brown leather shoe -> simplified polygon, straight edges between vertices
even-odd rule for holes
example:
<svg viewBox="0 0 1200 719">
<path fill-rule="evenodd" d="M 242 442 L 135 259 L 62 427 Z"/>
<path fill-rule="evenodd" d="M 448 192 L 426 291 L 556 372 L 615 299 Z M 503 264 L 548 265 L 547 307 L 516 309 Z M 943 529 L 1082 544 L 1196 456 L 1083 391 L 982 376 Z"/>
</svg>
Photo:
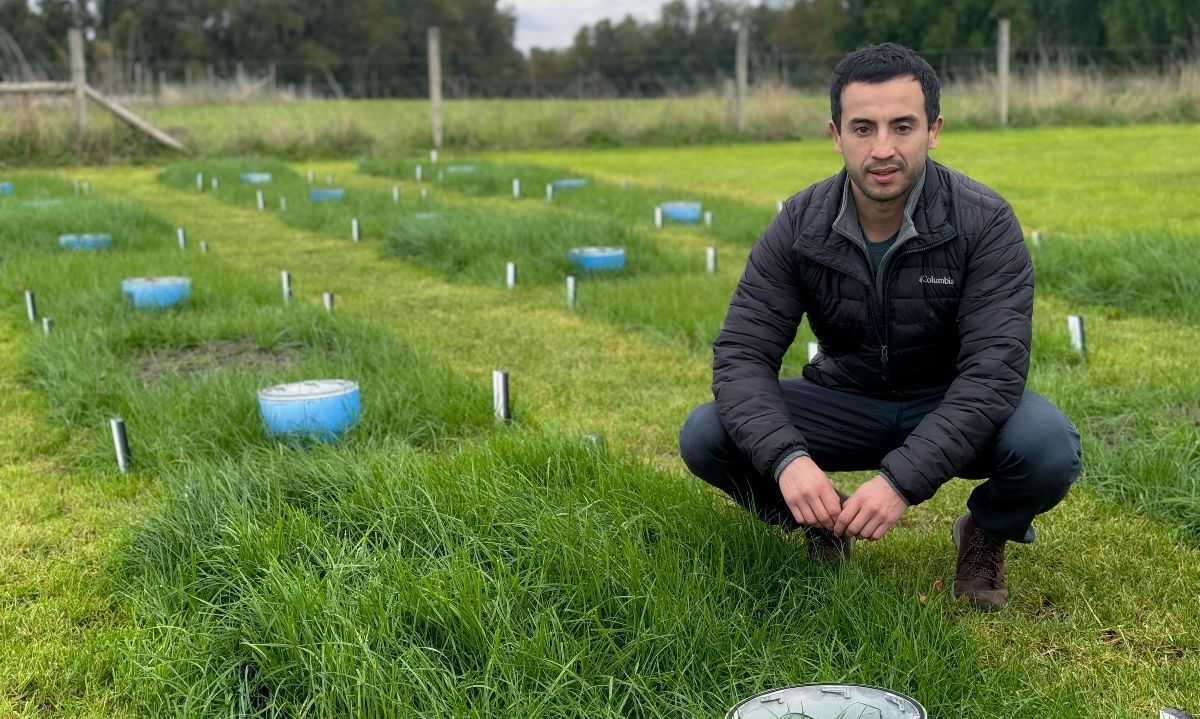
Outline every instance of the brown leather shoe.
<svg viewBox="0 0 1200 719">
<path fill-rule="evenodd" d="M 977 608 L 983 611 L 997 611 L 1006 604 L 1008 592 L 1003 569 L 1005 540 L 995 540 L 983 532 L 975 522 L 971 514 L 967 513 L 957 518 L 952 527 L 952 540 L 957 549 L 957 566 L 952 588 L 953 597 L 966 597 Z"/>
<path fill-rule="evenodd" d="M 820 527 L 804 525 L 802 529 L 807 541 L 807 549 L 810 560 L 831 566 L 835 566 L 850 559 L 856 538 L 852 536 L 843 537 L 835 534 L 831 531 Z"/>
</svg>

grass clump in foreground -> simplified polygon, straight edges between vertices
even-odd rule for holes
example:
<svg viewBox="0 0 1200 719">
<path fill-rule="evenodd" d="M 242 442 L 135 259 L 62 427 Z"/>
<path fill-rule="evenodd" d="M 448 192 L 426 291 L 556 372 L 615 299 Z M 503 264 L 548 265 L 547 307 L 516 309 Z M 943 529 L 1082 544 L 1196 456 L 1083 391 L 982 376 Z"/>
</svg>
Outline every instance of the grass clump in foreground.
<svg viewBox="0 0 1200 719">
<path fill-rule="evenodd" d="M 238 460 L 195 463 L 168 478 L 166 505 L 138 531 L 122 555 L 120 581 L 143 626 L 129 679 L 162 699 L 150 705 L 154 712 L 219 717 L 233 707 L 250 716 L 369 715 L 580 717 L 718 716 L 739 698 L 769 687 L 814 680 L 871 682 L 917 694 L 937 715 L 1012 716 L 1015 702 L 980 675 L 974 651 L 943 601 L 923 608 L 903 592 L 881 591 L 856 568 L 836 575 L 810 567 L 798 545 L 727 507 L 715 532 L 709 500 L 684 490 L 676 477 L 627 459 L 600 455 L 576 441 L 515 430 L 438 457 L 398 445 L 304 453 L 255 451 Z"/>
</svg>

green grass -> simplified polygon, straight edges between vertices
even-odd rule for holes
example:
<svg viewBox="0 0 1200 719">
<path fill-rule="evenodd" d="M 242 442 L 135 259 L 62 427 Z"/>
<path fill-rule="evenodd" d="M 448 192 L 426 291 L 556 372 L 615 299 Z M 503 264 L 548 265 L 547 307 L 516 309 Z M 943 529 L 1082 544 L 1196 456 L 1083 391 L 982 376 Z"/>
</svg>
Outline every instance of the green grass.
<svg viewBox="0 0 1200 719">
<path fill-rule="evenodd" d="M 0 226 L 9 303 L 0 355 L 11 391 L 0 399 L 2 427 L 47 423 L 49 435 L 20 433 L 23 452 L 1 452 L 10 510 L 23 519 L 0 539 L 21 600 L 0 603 L 0 658 L 7 710 L 22 714 L 244 716 L 412 713 L 446 716 L 718 716 L 741 698 L 773 686 L 823 680 L 877 683 L 916 695 L 937 716 L 1141 717 L 1189 701 L 1200 678 L 1198 500 L 1196 325 L 1180 315 L 1181 296 L 1137 296 L 1081 305 L 1081 291 L 1102 285 L 1128 245 L 1098 242 L 1073 273 L 1081 288 L 1043 279 L 1036 310 L 1033 385 L 1060 405 L 1084 433 L 1087 473 L 1065 504 L 1039 522 L 1039 542 L 1009 551 L 1012 605 L 999 615 L 975 615 L 932 587 L 953 569 L 947 530 L 972 485 L 953 481 L 839 573 L 808 566 L 800 542 L 762 526 L 681 470 L 674 436 L 687 411 L 708 396 L 709 346 L 748 247 L 771 214 L 774 193 L 751 198 L 743 186 L 666 181 L 669 163 L 608 174 L 608 155 L 588 155 L 590 166 L 567 158 L 542 172 L 589 175 L 587 191 L 513 202 L 505 187 L 520 159 L 480 168 L 478 178 L 433 177 L 423 206 L 406 164 L 365 166 L 385 177 L 358 175 L 350 163 L 316 163 L 312 169 L 348 189 L 344 204 L 306 205 L 304 170 L 250 159 L 203 165 L 223 178 L 218 193 L 194 191 L 195 164 L 154 171 L 123 168 L 85 171 L 95 193 L 62 213 L 104 208 L 125 245 L 92 257 L 59 252 L 35 207 Z M 489 272 L 447 273 L 435 244 L 415 263 L 387 251 L 389 232 L 429 209 L 475 228 L 480 212 L 494 217 L 498 240 L 465 256 L 518 247 L 509 227 L 550 228 L 615 227 L 652 245 L 662 263 L 643 274 L 584 281 L 576 310 L 564 308 L 559 282 L 523 282 L 510 292 Z M 337 447 L 277 448 L 262 435 L 252 411 L 254 387 L 313 372 L 346 374 L 369 386 L 364 421 Z M 122 306 L 115 285 L 130 271 L 192 274 L 196 301 L 182 311 L 144 315 Z M 292 358 L 286 367 L 190 358 L 147 380 L 137 359 L 221 338 Z M 136 421 L 145 461 L 130 478 L 115 475 L 100 420 L 119 408 Z M 647 209 L 686 192 L 719 209 L 717 226 L 653 230 Z M 269 190 L 293 198 L 287 212 L 258 213 L 235 172 L 261 166 L 277 174 Z M 518 422 L 493 429 L 485 391 L 493 367 L 510 369 Z M 49 519 L 57 490 L 37 482 L 39 462 L 66 466 L 76 500 L 93 510 Z M 19 289 L 35 285 L 62 332 L 43 338 L 20 316 Z M 1087 315 L 1091 354 L 1082 362 L 1068 347 L 1063 316 L 1078 310 Z M 1083 239 L 1050 227 L 1034 261 L 1063 260 Z M 709 149 L 702 163 L 715 176 L 737 176 L 740 159 Z M 1177 186 L 1135 211 L 1146 219 L 1185 202 Z M 278 269 L 291 269 L 300 292 L 290 307 L 279 306 Z M 1146 180 L 1162 165 L 1153 159 L 1121 167 L 1121 181 Z M 53 569 L 21 553 L 34 545 L 67 558 Z M 579 440 L 586 430 L 604 433 L 610 452 L 594 452 Z M 702 248 L 720 247 L 720 272 L 704 275 Z M 475 239 L 457 230 L 443 235 L 445 256 Z M 320 290 L 337 291 L 338 311 L 329 317 L 316 302 Z M 364 242 L 349 242 L 349 217 L 364 219 Z M 174 226 L 188 227 L 191 250 L 175 249 Z M 391 203 L 392 173 L 401 178 L 401 206 Z M 1031 135 L 1025 155 L 1050 152 Z M 69 195 L 70 185 L 47 182 L 48 192 Z M 1148 277 L 1157 264 L 1128 260 Z M 1149 219 L 1138 236 L 1160 236 Z M 1181 239 L 1172 252 L 1195 254 Z"/>
</svg>

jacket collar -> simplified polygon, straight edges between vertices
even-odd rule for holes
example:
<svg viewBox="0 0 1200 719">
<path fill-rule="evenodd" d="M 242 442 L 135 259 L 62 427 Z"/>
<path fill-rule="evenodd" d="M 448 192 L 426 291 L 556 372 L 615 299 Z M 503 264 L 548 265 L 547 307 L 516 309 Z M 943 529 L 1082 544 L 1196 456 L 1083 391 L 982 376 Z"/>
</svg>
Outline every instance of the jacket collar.
<svg viewBox="0 0 1200 719">
<path fill-rule="evenodd" d="M 839 173 L 823 182 L 822 193 L 814 192 L 813 201 L 820 205 L 810 221 L 800 228 L 792 249 L 812 259 L 857 278 L 867 284 L 871 284 L 871 273 L 863 253 L 856 247 L 857 241 L 844 235 L 841 230 L 834 227 L 848 200 L 848 174 L 844 168 Z M 905 244 L 907 248 L 918 248 L 939 243 L 954 236 L 957 232 L 950 223 L 949 192 L 944 174 L 948 170 L 931 159 L 927 159 L 920 187 L 914 189 L 906 206 L 904 229 L 911 223 L 912 234 Z M 851 220 L 859 237 L 855 214 Z"/>
<path fill-rule="evenodd" d="M 848 174 L 843 181 L 840 210 L 832 225 L 832 229 L 863 246 L 866 245 L 867 240 L 863 235 L 855 201 L 854 201 L 850 181 Z M 922 172 L 907 199 L 903 214 L 902 221 L 896 240 L 897 245 L 918 235 L 912 216 L 914 209 L 922 194 L 928 169 L 926 167 Z"/>
</svg>

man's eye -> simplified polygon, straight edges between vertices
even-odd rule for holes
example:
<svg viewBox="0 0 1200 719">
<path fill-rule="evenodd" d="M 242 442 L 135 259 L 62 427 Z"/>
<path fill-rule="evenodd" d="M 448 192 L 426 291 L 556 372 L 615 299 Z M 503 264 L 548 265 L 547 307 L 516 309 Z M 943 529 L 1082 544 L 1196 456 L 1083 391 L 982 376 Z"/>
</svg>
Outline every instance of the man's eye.
<svg viewBox="0 0 1200 719">
<path fill-rule="evenodd" d="M 896 128 L 896 132 L 900 134 L 906 134 L 911 132 L 912 127 L 905 125 L 901 125 Z"/>
<path fill-rule="evenodd" d="M 860 135 L 865 135 L 869 133 L 869 129 L 865 126 L 858 126 L 852 129 L 854 133 Z"/>
</svg>

